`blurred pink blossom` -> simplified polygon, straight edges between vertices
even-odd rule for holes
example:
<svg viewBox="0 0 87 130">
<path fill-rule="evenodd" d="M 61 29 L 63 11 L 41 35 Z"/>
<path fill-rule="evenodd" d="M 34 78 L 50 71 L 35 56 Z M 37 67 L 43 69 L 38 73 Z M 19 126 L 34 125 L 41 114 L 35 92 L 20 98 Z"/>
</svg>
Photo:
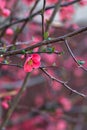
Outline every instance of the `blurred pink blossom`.
<svg viewBox="0 0 87 130">
<path fill-rule="evenodd" d="M 6 34 L 9 35 L 13 35 L 14 32 L 13 31 L 11 28 L 9 28 L 6 30 Z"/>
</svg>

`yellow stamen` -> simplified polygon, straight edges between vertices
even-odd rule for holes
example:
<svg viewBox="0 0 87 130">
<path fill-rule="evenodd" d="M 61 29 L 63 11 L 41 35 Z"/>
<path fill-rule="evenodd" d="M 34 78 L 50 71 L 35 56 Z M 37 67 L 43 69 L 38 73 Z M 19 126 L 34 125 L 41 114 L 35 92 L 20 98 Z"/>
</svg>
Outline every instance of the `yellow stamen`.
<svg viewBox="0 0 87 130">
<path fill-rule="evenodd" d="M 31 58 L 28 62 L 29 65 L 33 65 L 33 62 Z"/>
</svg>

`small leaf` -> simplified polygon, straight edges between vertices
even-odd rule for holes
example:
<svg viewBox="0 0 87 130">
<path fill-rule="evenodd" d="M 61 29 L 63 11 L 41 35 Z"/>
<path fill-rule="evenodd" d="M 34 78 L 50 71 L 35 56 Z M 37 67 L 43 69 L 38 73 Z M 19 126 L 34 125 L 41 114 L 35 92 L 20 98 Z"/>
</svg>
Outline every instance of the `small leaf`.
<svg viewBox="0 0 87 130">
<path fill-rule="evenodd" d="M 30 51 L 24 52 L 28 54 L 29 53 L 33 53 L 33 50 L 28 50 Z"/>
<path fill-rule="evenodd" d="M 49 37 L 48 36 L 48 40 L 51 40 L 53 38 Z"/>
<path fill-rule="evenodd" d="M 21 51 L 22 54 L 26 54 L 26 51 L 24 50 Z"/>
<path fill-rule="evenodd" d="M 52 47 L 52 52 L 56 51 L 55 50 L 55 47 Z"/>
<path fill-rule="evenodd" d="M 85 64 L 85 61 L 81 60 L 78 60 L 78 64 L 82 65 Z"/>
<path fill-rule="evenodd" d="M 46 23 L 49 24 L 49 20 L 47 19 L 46 18 Z"/>
<path fill-rule="evenodd" d="M 65 52 L 63 51 L 61 52 L 60 52 L 59 56 L 60 54 L 60 56 L 65 54 Z"/>
<path fill-rule="evenodd" d="M 46 52 L 46 48 L 42 47 L 41 50 L 42 52 Z"/>
<path fill-rule="evenodd" d="M 18 26 L 15 31 L 15 33 L 16 33 L 20 32 L 20 28 Z"/>
<path fill-rule="evenodd" d="M 53 53 L 55 51 L 55 47 L 50 47 L 46 49 L 51 53 Z"/>
<path fill-rule="evenodd" d="M 16 45 L 12 46 L 12 50 L 16 50 L 16 46 L 14 46 Z"/>
<path fill-rule="evenodd" d="M 9 61 L 5 60 L 4 61 L 5 64 L 9 64 Z"/>
<path fill-rule="evenodd" d="M 46 31 L 44 34 L 44 39 L 47 40 L 49 35 L 48 31 L 47 33 Z"/>
</svg>

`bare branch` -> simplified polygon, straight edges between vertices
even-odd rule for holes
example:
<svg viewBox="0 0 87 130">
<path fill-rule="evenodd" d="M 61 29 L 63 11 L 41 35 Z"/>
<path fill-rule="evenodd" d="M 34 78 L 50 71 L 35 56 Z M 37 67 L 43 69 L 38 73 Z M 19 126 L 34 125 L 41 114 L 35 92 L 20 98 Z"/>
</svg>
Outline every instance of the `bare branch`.
<svg viewBox="0 0 87 130">
<path fill-rule="evenodd" d="M 26 88 L 26 84 L 29 78 L 30 74 L 31 73 L 27 73 L 21 88 L 16 96 L 13 101 L 10 108 L 9 109 L 5 118 L 1 124 L 0 129 L 1 130 L 7 125 L 9 119 L 16 107 L 22 95 Z"/>
<path fill-rule="evenodd" d="M 85 68 L 80 64 L 79 63 L 72 51 L 69 46 L 67 39 L 65 39 L 65 44 L 67 48 L 67 49 L 75 62 L 78 66 L 79 67 L 83 69 L 83 70 L 87 72 L 87 69 Z"/>
<path fill-rule="evenodd" d="M 85 98 L 87 98 L 87 95 L 84 94 L 77 91 L 73 89 L 67 85 L 67 82 L 57 79 L 50 74 L 44 69 L 40 68 L 47 76 L 53 80 L 55 80 L 57 82 L 61 83 L 64 87 L 68 89 L 72 92 Z"/>
<path fill-rule="evenodd" d="M 7 28 L 13 25 L 23 22 L 29 20 L 27 21 L 31 21 L 32 18 L 41 13 L 42 9 L 38 11 L 31 15 L 31 17 L 27 17 L 27 18 L 20 19 L 11 23 L 9 23 L 0 27 L 0 31 L 1 30 L 5 28 Z M 78 2 L 82 0 L 74 0 L 70 2 L 68 2 L 61 4 L 61 7 L 69 6 L 70 5 Z M 47 7 L 44 9 L 47 10 L 55 8 L 55 5 Z"/>
<path fill-rule="evenodd" d="M 74 31 L 63 36 L 59 36 L 61 37 L 54 38 L 50 40 L 46 40 L 38 43 L 34 45 L 32 45 L 23 49 L 20 49 L 6 52 L 0 51 L 0 55 L 7 56 L 19 54 L 23 51 L 22 50 L 28 51 L 33 49 L 37 47 L 43 46 L 44 45 L 53 44 L 57 42 L 65 41 L 66 38 L 75 36 L 79 34 L 87 31 L 87 27 L 83 27 L 81 28 L 76 31 Z"/>
<path fill-rule="evenodd" d="M 59 1 L 57 2 L 53 12 L 50 18 L 47 23 L 46 29 L 46 33 L 48 31 L 50 26 L 54 19 L 57 12 L 60 7 L 62 1 L 61 0 L 57 0 Z"/>
</svg>

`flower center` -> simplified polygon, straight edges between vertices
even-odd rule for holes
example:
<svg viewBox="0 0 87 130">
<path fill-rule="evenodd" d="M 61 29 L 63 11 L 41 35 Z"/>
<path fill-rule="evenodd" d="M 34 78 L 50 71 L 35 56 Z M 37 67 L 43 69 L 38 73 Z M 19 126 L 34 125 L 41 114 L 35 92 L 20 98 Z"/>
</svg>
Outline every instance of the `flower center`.
<svg viewBox="0 0 87 130">
<path fill-rule="evenodd" d="M 33 62 L 31 58 L 28 62 L 29 65 L 33 65 Z"/>
</svg>

